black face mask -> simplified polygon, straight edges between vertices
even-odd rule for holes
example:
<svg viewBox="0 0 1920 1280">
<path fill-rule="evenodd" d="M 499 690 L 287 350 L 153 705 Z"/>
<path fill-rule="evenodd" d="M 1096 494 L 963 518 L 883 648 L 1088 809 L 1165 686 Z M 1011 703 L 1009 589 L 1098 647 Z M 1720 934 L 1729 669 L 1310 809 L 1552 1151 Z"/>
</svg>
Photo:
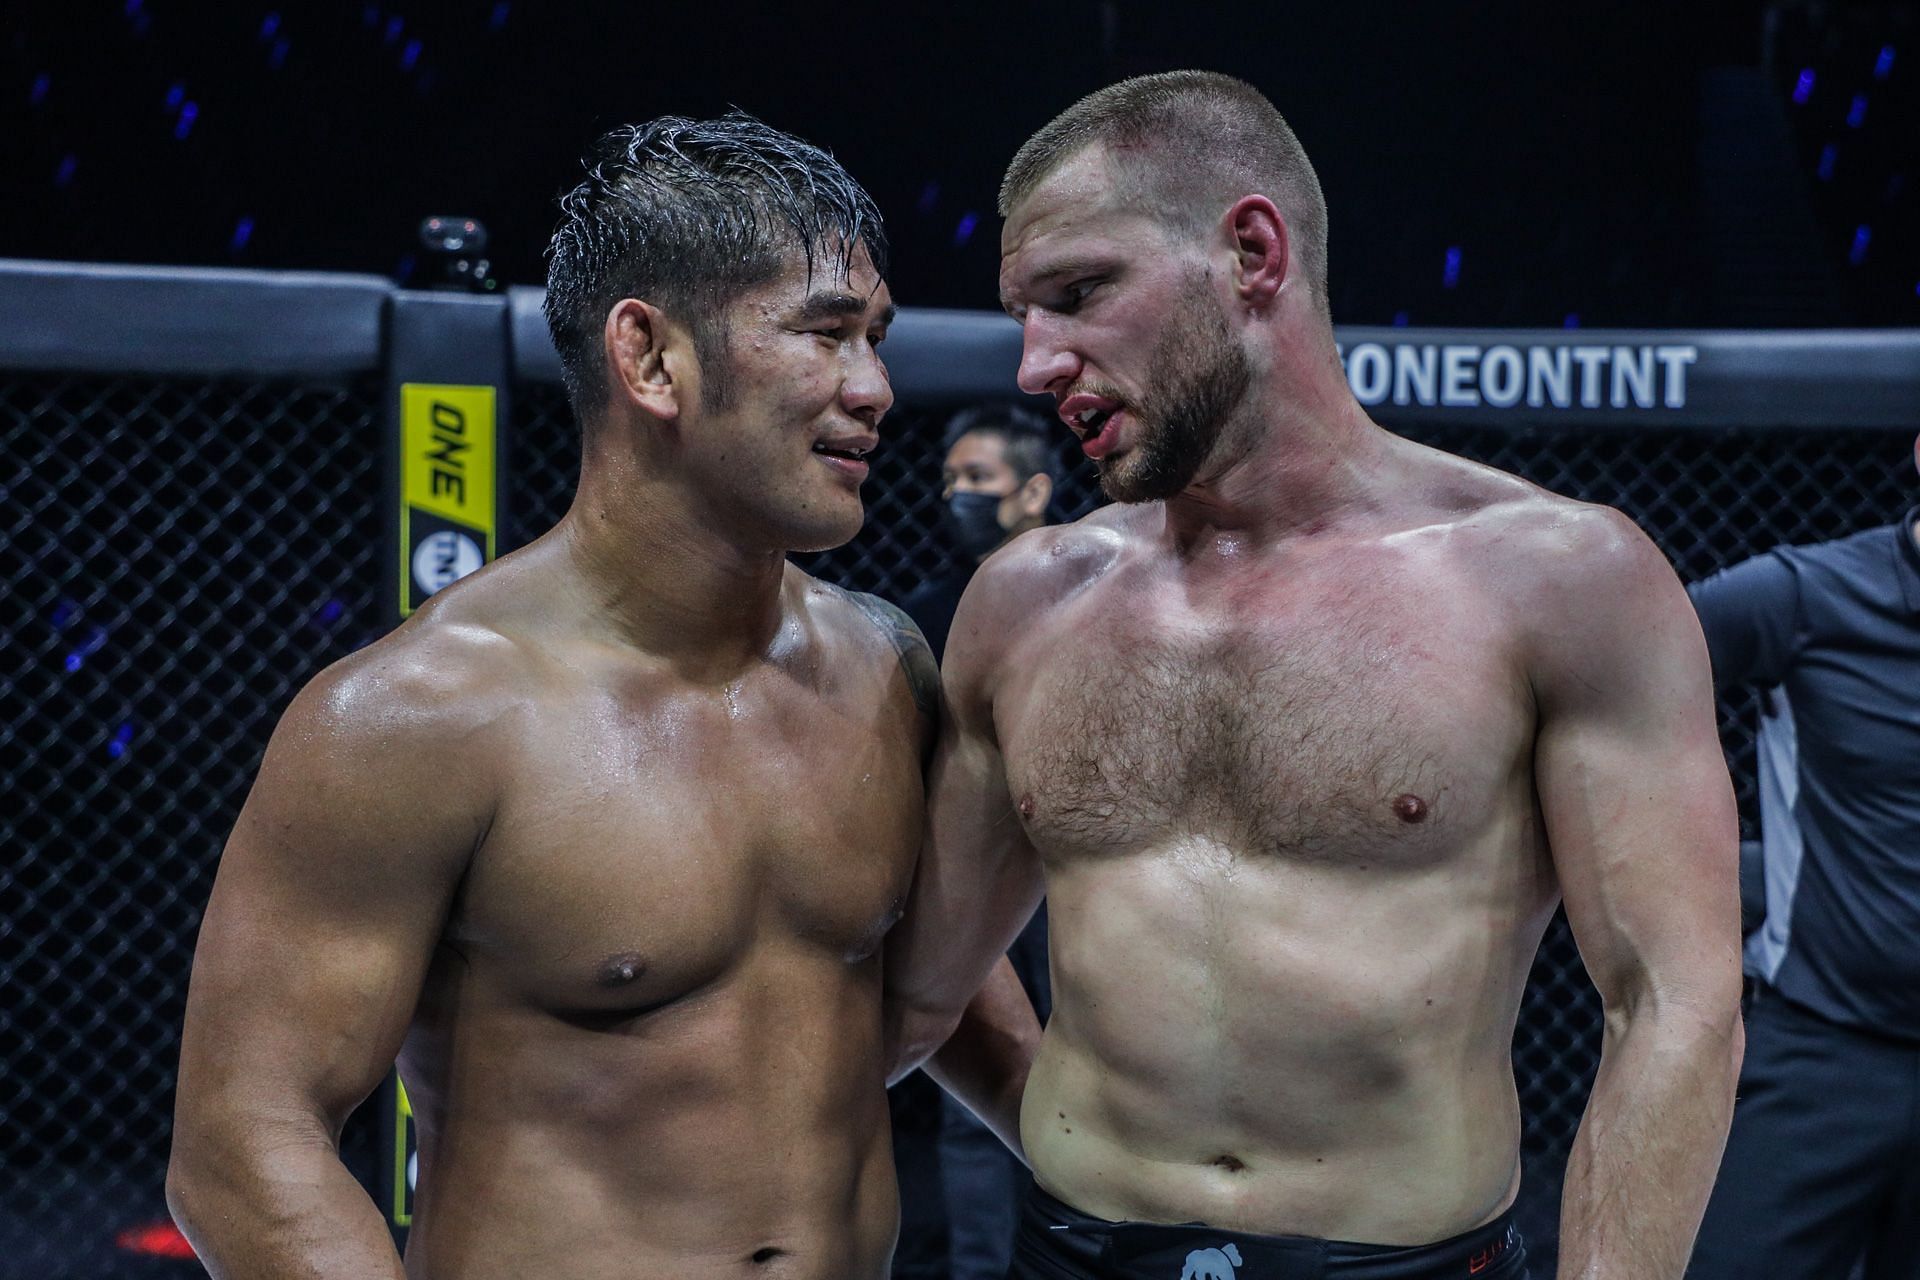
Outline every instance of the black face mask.
<svg viewBox="0 0 1920 1280">
<path fill-rule="evenodd" d="M 1004 496 L 984 493 L 956 492 L 946 500 L 946 525 L 949 536 L 956 548 L 976 560 L 984 557 L 998 546 L 1007 533 L 999 523 L 998 510 Z"/>
</svg>

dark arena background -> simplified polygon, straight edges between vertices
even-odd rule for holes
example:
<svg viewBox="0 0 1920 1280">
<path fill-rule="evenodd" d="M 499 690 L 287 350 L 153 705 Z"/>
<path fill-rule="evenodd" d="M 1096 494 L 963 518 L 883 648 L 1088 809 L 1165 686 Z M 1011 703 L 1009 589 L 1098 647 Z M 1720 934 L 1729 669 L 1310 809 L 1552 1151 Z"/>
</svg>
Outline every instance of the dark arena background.
<svg viewBox="0 0 1920 1280">
<path fill-rule="evenodd" d="M 902 317 L 886 351 L 897 394 L 854 543 L 801 562 L 820 577 L 896 599 L 945 563 L 938 478 L 942 422 L 963 404 L 1012 396 L 1019 330 L 996 311 L 998 174 L 1023 138 L 1076 97 L 1123 75 L 1192 64 L 1250 78 L 1289 116 L 1321 171 L 1332 216 L 1332 303 L 1355 393 L 1391 429 L 1632 515 L 1689 581 L 1771 546 L 1828 539 L 1893 520 L 1916 502 L 1913 450 L 1920 406 L 1920 37 L 1914 4 L 1366 4 L 1211 8 L 1120 3 L 836 9 L 777 19 L 731 4 L 624 15 L 515 1 L 286 5 L 76 1 L 0 12 L 0 579 L 0 1277 L 196 1275 L 162 1200 L 189 959 L 218 855 L 279 713 L 314 672 L 395 625 L 419 539 L 459 515 L 494 554 L 527 542 L 567 509 L 579 447 L 539 312 L 543 246 L 583 145 L 613 123 L 742 107 L 835 151 L 888 215 Z M 1541 1276 L 1552 1274 L 1559 1179 L 1599 1053 L 1599 1002 L 1558 919 L 1536 962 L 1513 1050 L 1525 1116 L 1522 1221 Z M 410 437 L 403 385 L 481 388 L 472 419 L 494 424 L 493 496 L 468 515 L 410 507 L 399 478 Z M 348 1126 L 344 1155 L 403 1224 L 406 1120 L 387 1091 Z M 1748 838 L 1754 834 L 1754 699 L 1724 703 L 1720 721 Z M 429 253 L 415 229 L 435 213 L 485 224 L 486 249 Z M 1098 495 L 1063 430 L 1058 519 L 1090 511 Z"/>
</svg>

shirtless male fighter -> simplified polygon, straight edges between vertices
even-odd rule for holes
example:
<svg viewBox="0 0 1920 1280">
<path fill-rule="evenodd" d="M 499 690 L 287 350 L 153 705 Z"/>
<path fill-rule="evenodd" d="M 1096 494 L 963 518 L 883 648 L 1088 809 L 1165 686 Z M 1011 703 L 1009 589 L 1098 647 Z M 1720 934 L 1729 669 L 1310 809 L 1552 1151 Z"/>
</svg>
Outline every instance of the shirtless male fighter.
<svg viewBox="0 0 1920 1280">
<path fill-rule="evenodd" d="M 1627 519 L 1388 434 L 1365 417 L 1343 378 L 1327 307 L 1325 206 L 1305 152 L 1259 92 L 1225 76 L 1180 71 L 1095 92 L 1045 127 L 1015 157 L 1002 190 L 1002 301 L 1025 330 L 1020 386 L 1053 396 L 1119 506 L 1021 538 L 981 567 L 958 610 L 942 669 L 948 709 L 930 780 L 930 842 L 888 964 L 906 1054 L 938 1043 L 955 1010 L 1045 887 L 1052 922 L 1054 1012 L 1026 1089 L 1021 1132 L 1036 1175 L 1013 1276 L 1319 1275 L 1492 1277 L 1524 1274 L 1512 1222 L 1521 1124 L 1509 1051 L 1523 985 L 1546 923 L 1561 899 L 1605 1008 L 1604 1061 L 1566 1173 L 1560 1274 L 1652 1280 L 1681 1274 L 1727 1131 L 1741 1041 L 1735 821 L 1699 628 L 1669 565 Z"/>
<path fill-rule="evenodd" d="M 553 237 L 547 311 L 585 443 L 578 498 L 555 530 L 439 595 L 395 633 L 323 672 L 288 708 L 222 860 L 195 959 L 181 1072 L 169 1203 L 215 1276 L 402 1276 L 383 1218 L 336 1158 L 340 1124 L 398 1058 L 419 1121 L 419 1189 L 403 1274 L 415 1277 L 779 1277 L 882 1280 L 898 1222 L 883 1089 L 880 942 L 904 903 L 921 834 L 923 750 L 932 740 L 933 665 L 916 630 L 887 605 L 813 581 L 784 557 L 845 542 L 862 526 L 861 484 L 892 394 L 877 350 L 891 318 L 882 223 L 868 195 L 825 153 L 739 114 L 707 123 L 669 117 L 603 138 Z"/>
</svg>

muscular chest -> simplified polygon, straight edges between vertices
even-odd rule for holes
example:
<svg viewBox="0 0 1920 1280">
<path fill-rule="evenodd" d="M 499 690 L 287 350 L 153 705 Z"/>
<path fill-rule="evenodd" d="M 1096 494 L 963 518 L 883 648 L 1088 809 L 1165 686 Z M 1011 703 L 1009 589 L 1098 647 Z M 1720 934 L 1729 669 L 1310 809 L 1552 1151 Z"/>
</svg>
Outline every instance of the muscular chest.
<svg viewBox="0 0 1920 1280">
<path fill-rule="evenodd" d="M 1371 581 L 1356 573 L 1323 574 L 1223 599 L 1192 601 L 1104 582 L 1051 621 L 1047 655 L 995 705 L 1011 790 L 1037 847 L 1050 856 L 1103 856 L 1136 850 L 1171 836 L 1206 835 L 1257 855 L 1307 860 L 1368 857 L 1415 862 L 1438 857 L 1498 799 L 1530 729 L 1530 711 L 1494 629 L 1468 602 L 1410 591 L 1397 565 Z"/>
<path fill-rule="evenodd" d="M 921 809 L 920 760 L 911 708 L 881 697 L 829 697 L 798 687 L 639 700 L 583 698 L 564 715 L 550 714 L 530 733 L 510 799 L 477 860 L 455 924 L 478 952 L 504 962 L 538 1001 L 627 1007 L 665 1001 L 718 980 L 755 947 L 771 945 L 830 964 L 858 964 L 873 955 L 904 902 L 918 841 Z"/>
</svg>

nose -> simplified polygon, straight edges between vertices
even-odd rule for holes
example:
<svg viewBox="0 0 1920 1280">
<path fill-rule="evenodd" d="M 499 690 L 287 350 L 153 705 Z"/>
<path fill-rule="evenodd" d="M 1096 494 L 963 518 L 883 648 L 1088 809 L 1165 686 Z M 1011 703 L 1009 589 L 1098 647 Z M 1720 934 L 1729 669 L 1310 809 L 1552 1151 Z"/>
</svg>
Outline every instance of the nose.
<svg viewBox="0 0 1920 1280">
<path fill-rule="evenodd" d="M 1016 380 L 1021 390 L 1029 394 L 1047 394 L 1059 387 L 1069 384 L 1079 372 L 1080 360 L 1052 331 L 1045 318 L 1030 313 L 1023 326 L 1022 353 Z"/>
<path fill-rule="evenodd" d="M 841 401 L 844 409 L 851 415 L 869 426 L 876 426 L 892 406 L 894 399 L 887 370 L 874 347 L 863 343 L 853 360 L 841 388 Z"/>
</svg>

